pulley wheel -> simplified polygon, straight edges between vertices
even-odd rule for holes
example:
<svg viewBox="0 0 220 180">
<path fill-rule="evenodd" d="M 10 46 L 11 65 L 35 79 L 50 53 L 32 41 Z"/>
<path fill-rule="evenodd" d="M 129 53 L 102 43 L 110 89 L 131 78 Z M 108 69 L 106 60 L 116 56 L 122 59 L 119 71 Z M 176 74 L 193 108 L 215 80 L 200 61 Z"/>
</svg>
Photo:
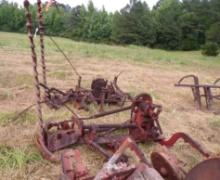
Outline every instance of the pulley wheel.
<svg viewBox="0 0 220 180">
<path fill-rule="evenodd" d="M 99 78 L 94 80 L 93 80 L 91 85 L 92 93 L 95 98 L 100 98 L 100 97 L 102 93 L 102 89 L 106 87 L 107 83 L 107 81 L 101 78 Z"/>
<path fill-rule="evenodd" d="M 167 150 L 166 149 L 164 150 L 162 146 L 162 151 L 161 149 L 154 151 L 151 155 L 151 159 L 153 166 L 165 179 L 170 180 L 179 180 L 183 179 L 184 175 L 183 172 L 180 167 L 179 167 L 177 158 Z"/>
</svg>

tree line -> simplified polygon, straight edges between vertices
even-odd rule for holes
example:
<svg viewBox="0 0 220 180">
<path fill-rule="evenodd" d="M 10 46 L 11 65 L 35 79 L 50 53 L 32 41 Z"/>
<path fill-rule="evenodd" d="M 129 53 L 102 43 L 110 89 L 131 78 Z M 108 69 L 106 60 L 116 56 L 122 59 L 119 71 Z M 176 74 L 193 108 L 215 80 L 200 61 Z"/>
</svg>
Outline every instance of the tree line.
<svg viewBox="0 0 220 180">
<path fill-rule="evenodd" d="M 214 42 L 220 45 L 220 0 L 160 0 L 151 10 L 146 2 L 138 0 L 130 0 L 129 4 L 128 4 L 119 11 L 112 13 L 107 12 L 103 7 L 100 11 L 95 7 L 92 1 L 89 2 L 87 6 L 83 5 L 72 7 L 59 3 L 55 6 L 51 7 L 48 11 L 44 11 L 44 19 L 46 34 L 70 38 L 74 40 L 82 41 L 86 41 L 98 43 L 121 44 L 131 44 L 171 50 L 194 50 L 199 49 L 207 42 Z M 24 8 L 15 3 L 10 3 L 5 0 L 1 0 L 0 3 L 0 31 L 19 32 L 25 32 L 25 17 Z M 30 6 L 33 17 L 33 21 L 34 27 L 37 27 L 36 9 L 36 4 Z"/>
</svg>

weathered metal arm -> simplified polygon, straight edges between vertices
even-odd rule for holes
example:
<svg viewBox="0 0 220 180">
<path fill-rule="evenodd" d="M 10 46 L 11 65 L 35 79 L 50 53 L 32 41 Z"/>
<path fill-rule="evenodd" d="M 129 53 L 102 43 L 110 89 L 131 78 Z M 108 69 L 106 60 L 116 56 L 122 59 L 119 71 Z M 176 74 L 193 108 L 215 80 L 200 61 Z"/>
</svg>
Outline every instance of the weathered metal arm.
<svg viewBox="0 0 220 180">
<path fill-rule="evenodd" d="M 202 144 L 195 140 L 187 134 L 185 133 L 179 132 L 174 134 L 167 140 L 163 140 L 159 142 L 161 145 L 165 145 L 167 147 L 172 147 L 179 139 L 183 139 L 184 141 L 188 143 L 194 148 L 202 154 L 203 156 L 208 157 L 212 154 L 202 145 Z"/>
</svg>

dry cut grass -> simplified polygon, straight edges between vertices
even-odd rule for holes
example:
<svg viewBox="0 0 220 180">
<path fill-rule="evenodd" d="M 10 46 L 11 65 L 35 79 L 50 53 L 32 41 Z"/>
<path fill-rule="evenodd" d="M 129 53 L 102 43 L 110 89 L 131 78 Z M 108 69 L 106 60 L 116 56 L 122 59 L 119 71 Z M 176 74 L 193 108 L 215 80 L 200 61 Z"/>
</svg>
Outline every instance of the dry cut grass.
<svg viewBox="0 0 220 180">
<path fill-rule="evenodd" d="M 197 52 L 169 52 L 158 50 L 152 50 L 135 46 L 123 47 L 78 43 L 59 38 L 57 40 L 68 54 L 73 64 L 77 67 L 83 78 L 83 86 L 89 87 L 91 80 L 97 77 L 103 77 L 107 79 L 111 79 L 120 72 L 124 71 L 119 80 L 119 84 L 122 89 L 129 92 L 134 95 L 144 92 L 150 93 L 153 97 L 154 103 L 163 105 L 163 111 L 160 117 L 160 120 L 165 136 L 168 137 L 174 133 L 179 131 L 188 133 L 194 138 L 205 145 L 208 149 L 214 153 L 220 153 L 220 141 L 219 137 L 220 127 L 220 121 L 219 116 L 214 115 L 212 111 L 197 111 L 194 106 L 192 96 L 190 90 L 186 89 L 175 88 L 174 83 L 182 76 L 189 74 L 195 74 L 199 76 L 204 83 L 213 82 L 219 75 L 220 61 L 219 57 L 215 58 L 204 58 Z M 34 98 L 32 74 L 31 58 L 25 36 L 21 36 L 16 34 L 0 33 L 1 40 L 3 40 L 0 45 L 0 174 L 2 179 L 58 179 L 60 170 L 60 164 L 52 164 L 42 159 L 34 144 L 33 138 L 37 125 L 36 116 L 33 110 L 26 113 L 16 121 L 11 121 L 16 113 L 20 111 L 34 102 Z M 48 79 L 49 85 L 64 89 L 76 86 L 77 79 L 64 59 L 55 49 L 51 43 L 47 39 L 46 48 L 50 51 L 46 51 L 46 57 L 48 68 Z M 188 145 L 181 141 L 171 149 L 185 164 L 187 170 L 203 159 L 200 155 Z M 80 149 L 89 169 L 94 173 L 100 168 L 104 159 L 96 152 L 87 146 L 75 146 Z M 64 109 L 57 111 L 52 111 L 44 106 L 44 118 L 49 120 L 70 118 L 71 114 Z M 129 118 L 129 113 L 121 113 L 116 115 L 103 118 L 93 122 L 116 123 L 123 122 Z M 152 143 L 139 145 L 148 157 L 155 145 Z M 219 110 L 220 103 L 216 102 L 213 107 L 213 111 Z M 78 112 L 82 115 L 87 115 L 83 112 Z M 91 113 L 95 112 L 95 108 L 90 112 Z M 23 40 L 24 44 L 19 42 Z M 9 39 L 12 35 L 13 39 Z"/>
</svg>

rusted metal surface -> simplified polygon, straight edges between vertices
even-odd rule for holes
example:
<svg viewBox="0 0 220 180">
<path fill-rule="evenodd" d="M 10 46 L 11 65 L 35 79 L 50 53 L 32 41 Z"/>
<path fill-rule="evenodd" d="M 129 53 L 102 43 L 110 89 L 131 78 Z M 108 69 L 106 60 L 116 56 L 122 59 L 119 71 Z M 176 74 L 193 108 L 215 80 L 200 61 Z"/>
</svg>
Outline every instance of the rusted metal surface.
<svg viewBox="0 0 220 180">
<path fill-rule="evenodd" d="M 109 162 L 105 163 L 103 167 L 93 180 L 106 179 L 116 177 L 120 179 L 125 178 L 131 174 L 135 169 L 135 165 L 129 165 L 125 162 L 118 162 L 118 161 L 127 148 L 130 147 L 131 143 L 133 146 L 133 141 L 129 138 L 127 138 L 122 144 L 119 148 L 112 156 L 108 161 Z M 140 161 L 148 161 L 143 157 L 138 157 L 142 160 Z M 142 159 L 143 158 L 145 159 Z"/>
<path fill-rule="evenodd" d="M 206 160 L 200 163 L 193 168 L 187 175 L 185 179 L 186 180 L 219 180 L 220 178 L 220 158 L 213 158 Z"/>
<path fill-rule="evenodd" d="M 126 179 L 129 180 L 164 180 L 164 178 L 162 178 L 160 174 L 153 168 L 147 166 L 146 164 L 140 163 L 137 167 L 135 171 Z"/>
<path fill-rule="evenodd" d="M 27 23 L 26 24 L 28 36 L 30 44 L 32 59 L 33 68 L 33 72 L 35 83 L 35 87 L 36 101 L 36 105 L 37 103 L 36 109 L 39 121 L 40 121 L 42 127 L 43 118 L 42 118 L 41 101 L 41 94 L 40 90 L 38 74 L 37 65 L 37 57 L 35 49 L 35 46 L 33 38 L 33 34 L 32 19 L 31 14 L 29 8 L 30 5 L 28 0 L 25 0 L 24 3 L 26 19 Z"/>
<path fill-rule="evenodd" d="M 151 159 L 153 166 L 165 179 L 170 180 L 206 180 L 210 179 L 211 180 L 215 180 L 220 179 L 220 158 L 214 157 L 216 158 L 213 158 L 207 159 L 198 164 L 188 172 L 187 173 L 184 169 L 184 165 L 181 160 L 178 159 L 169 149 L 164 146 L 157 146 L 153 152 L 151 154 Z"/>
<path fill-rule="evenodd" d="M 159 146 L 152 152 L 151 156 L 151 160 L 154 168 L 165 178 L 169 180 L 180 180 L 184 178 L 185 176 L 185 174 L 182 168 L 181 167 L 180 161 L 176 158 L 176 156 L 169 151 L 165 146 Z"/>
<path fill-rule="evenodd" d="M 81 117 L 83 118 L 74 117 L 70 120 L 63 121 L 59 122 L 49 122 L 45 124 L 42 132 L 41 139 L 44 139 L 44 147 L 46 146 L 48 151 L 53 152 L 64 148 L 77 143 L 84 143 L 92 146 L 100 152 L 106 157 L 108 157 L 108 152 L 100 146 L 106 145 L 112 149 L 116 150 L 122 141 L 128 136 L 132 138 L 137 142 L 144 142 L 153 141 L 157 142 L 163 139 L 162 136 L 162 131 L 158 121 L 159 115 L 161 111 L 161 106 L 153 104 L 151 97 L 147 94 L 141 94 L 135 98 L 131 106 L 124 107 L 117 110 L 101 113 L 88 117 Z M 108 115 L 114 114 L 122 111 L 126 111 L 130 109 L 131 111 L 131 119 L 121 124 L 84 124 L 84 121 L 88 121 L 88 120 L 102 117 Z M 121 129 L 128 129 L 129 133 L 124 134 L 115 136 L 112 132 Z M 45 150 L 42 147 L 41 150 Z"/>
<path fill-rule="evenodd" d="M 192 137 L 185 133 L 179 132 L 174 134 L 167 140 L 164 139 L 160 141 L 160 144 L 165 146 L 168 147 L 172 147 L 179 139 L 183 139 L 186 143 L 188 143 L 194 148 L 198 151 L 205 157 L 209 157 L 211 154 L 211 152 L 210 152 L 200 143 L 192 138 Z"/>
<path fill-rule="evenodd" d="M 197 109 L 201 109 L 202 107 L 202 97 L 206 98 L 205 99 L 206 104 L 206 108 L 209 110 L 211 107 L 212 103 L 214 99 L 219 100 L 220 100 L 220 94 L 214 96 L 212 90 L 215 89 L 220 89 L 220 85 L 218 85 L 220 79 L 218 79 L 212 84 L 200 84 L 199 79 L 197 76 L 193 75 L 188 75 L 183 77 L 174 85 L 177 87 L 181 87 L 190 88 L 192 91 L 194 99 Z M 192 79 L 192 83 L 183 83 L 186 79 L 190 79 L 190 78 Z M 204 92 L 202 95 L 202 91 Z"/>
<path fill-rule="evenodd" d="M 151 140 L 156 141 L 161 139 L 162 137 L 162 131 L 160 125 L 158 121 L 159 115 L 162 110 L 162 106 L 153 104 L 152 99 L 150 95 L 145 93 L 146 94 L 141 94 L 137 96 L 134 100 L 132 109 L 131 114 L 131 122 L 135 124 L 137 128 L 133 128 L 129 129 L 129 135 L 134 139 L 139 142 L 143 142 Z"/>
<path fill-rule="evenodd" d="M 41 131 L 40 139 L 37 139 L 38 145 L 41 145 L 39 149 L 41 150 L 43 155 L 46 155 L 46 158 L 54 160 L 54 152 L 74 144 L 86 144 L 100 153 L 107 159 L 112 159 L 110 163 L 115 161 L 119 156 L 122 158 L 119 162 L 123 162 L 123 166 L 119 166 L 116 174 L 110 172 L 109 177 L 112 177 L 112 175 L 126 174 L 126 172 L 135 171 L 136 167 L 126 169 L 127 157 L 117 153 L 112 156 L 112 153 L 117 152 L 122 152 L 128 146 L 138 155 L 140 162 L 147 164 L 150 168 L 150 162 L 147 161 L 143 153 L 139 149 L 136 144 L 131 143 L 129 139 L 126 140 L 127 137 L 131 137 L 137 143 L 141 142 L 145 143 L 151 141 L 157 142 L 162 145 L 161 149 L 152 153 L 152 162 L 157 170 L 165 177 L 172 177 L 178 179 L 180 175 L 182 178 L 182 170 L 175 156 L 169 153 L 168 148 L 172 147 L 179 139 L 182 139 L 196 149 L 206 157 L 210 157 L 210 152 L 206 150 L 203 146 L 188 135 L 184 133 L 176 133 L 168 139 L 164 138 L 159 122 L 159 115 L 162 109 L 161 106 L 153 104 L 152 98 L 147 94 L 139 94 L 133 101 L 132 105 L 130 106 L 107 112 L 96 114 L 89 117 L 81 117 L 83 118 L 74 117 L 70 120 L 59 122 L 49 122 L 44 125 L 43 131 Z M 120 112 L 130 110 L 131 112 L 131 119 L 121 124 L 86 124 L 83 122 L 92 119 L 99 118 Z M 112 129 L 115 130 L 127 129 L 129 133 L 124 133 L 116 135 L 112 133 Z M 164 165 L 167 169 L 163 168 Z M 122 146 L 122 142 L 124 142 Z"/>
<path fill-rule="evenodd" d="M 39 77 L 37 70 L 38 63 L 37 58 L 35 51 L 34 41 L 32 33 L 33 29 L 32 28 L 32 22 L 31 15 L 28 8 L 29 4 L 29 1 L 23 1 L 26 8 L 27 25 L 28 35 L 30 40 L 32 55 L 34 71 L 34 75 L 36 84 L 36 91 L 39 103 L 41 98 L 40 95 L 41 91 L 39 85 L 44 91 L 44 101 L 49 107 L 54 109 L 58 109 L 66 104 L 66 103 L 71 102 L 75 104 L 79 109 L 83 109 L 88 110 L 88 105 L 92 103 L 96 104 L 100 104 L 100 110 L 103 111 L 104 109 L 104 104 L 112 104 L 122 106 L 124 105 L 126 99 L 131 97 L 128 94 L 123 92 L 119 87 L 117 83 L 118 76 L 115 77 L 113 81 L 109 83 L 103 79 L 96 79 L 91 82 L 91 88 L 87 89 L 81 87 L 81 82 L 82 78 L 80 74 L 71 62 L 71 61 L 60 47 L 53 38 L 49 36 L 51 40 L 57 48 L 63 55 L 68 62 L 74 73 L 74 74 L 78 76 L 78 82 L 77 86 L 66 91 L 62 91 L 57 88 L 51 87 L 47 85 L 46 68 L 45 56 L 44 39 L 44 33 L 43 12 L 41 0 L 37 0 L 37 9 L 38 25 L 40 36 L 41 60 L 42 78 L 42 82 L 40 82 Z M 48 3 L 50 7 L 50 5 L 55 3 L 55 1 L 51 1 Z"/>
<path fill-rule="evenodd" d="M 108 180 L 112 179 L 123 180 L 163 180 L 160 174 L 153 168 L 144 155 L 135 143 L 129 138 L 127 138 L 113 155 L 109 159 L 103 166 L 101 170 L 93 177 L 89 177 L 88 172 L 86 168 L 81 159 L 79 151 L 74 150 L 70 150 L 62 154 L 62 167 L 61 180 L 81 180 L 86 179 L 101 180 Z M 124 154 L 126 149 L 132 150 L 139 160 L 137 163 L 132 163 L 124 162 L 120 161 L 121 156 Z M 79 155 L 76 158 L 76 152 Z M 78 162 L 77 164 L 74 162 Z"/>
<path fill-rule="evenodd" d="M 127 137 L 116 151 L 103 166 L 101 170 L 94 176 L 90 176 L 85 164 L 83 162 L 81 158 L 79 150 L 71 150 L 67 151 L 62 154 L 62 165 L 61 180 L 84 180 L 88 179 L 95 180 L 108 180 L 112 179 L 121 180 L 164 180 L 162 179 L 171 180 L 208 180 L 206 179 L 218 180 L 220 176 L 220 158 L 212 158 L 204 161 L 200 163 L 187 173 L 183 168 L 183 164 L 177 158 L 169 149 L 164 146 L 157 146 L 151 154 L 151 162 L 148 161 L 135 142 Z M 127 149 L 129 149 L 134 152 L 133 155 L 137 157 L 138 161 L 136 162 L 121 161 L 121 157 L 123 156 Z"/>
<path fill-rule="evenodd" d="M 45 57 L 45 52 L 44 48 L 45 50 L 44 39 L 44 22 L 43 18 L 42 5 L 41 0 L 37 0 L 38 14 L 37 12 L 38 18 L 38 25 L 40 37 L 40 41 L 41 53 L 41 61 L 42 75 L 43 81 L 42 79 L 43 84 L 47 86 L 46 70 Z"/>
<path fill-rule="evenodd" d="M 66 152 L 62 154 L 62 168 L 61 179 L 64 180 L 76 180 L 74 179 L 80 180 L 84 179 L 103 180 L 108 180 L 112 179 L 121 180 L 132 180 L 136 179 L 143 180 L 164 180 L 157 171 L 151 167 L 151 165 L 145 157 L 144 155 L 135 143 L 130 138 L 126 138 L 117 150 L 109 159 L 103 166 L 101 170 L 93 177 L 88 177 L 88 172 L 80 157 L 80 152 L 71 150 Z M 138 157 L 138 162 L 134 163 L 130 163 L 122 161 L 121 162 L 121 158 L 127 149 L 129 149 L 134 152 L 134 156 Z M 76 157 L 76 152 L 77 154 L 78 157 Z"/>
<path fill-rule="evenodd" d="M 33 69 L 34 74 L 37 104 L 37 111 L 40 125 L 40 129 L 36 136 L 36 143 L 43 156 L 50 161 L 62 161 L 62 167 L 61 180 L 80 180 L 91 179 L 98 180 L 105 179 L 130 180 L 134 179 L 147 180 L 162 180 L 162 176 L 169 180 L 180 180 L 185 178 L 190 179 L 198 179 L 210 177 L 213 179 L 219 179 L 219 159 L 213 159 L 203 162 L 190 171 L 188 174 L 184 171 L 179 160 L 168 150 L 181 138 L 206 157 L 210 157 L 210 152 L 206 150 L 203 146 L 188 135 L 180 132 L 176 133 L 168 139 L 164 138 L 162 129 L 159 122 L 159 116 L 162 110 L 162 106 L 154 104 L 152 99 L 149 94 L 144 93 L 132 98 L 121 90 L 117 83 L 118 77 L 117 75 L 111 83 L 101 78 L 93 80 L 89 89 L 81 87 L 81 76 L 66 55 L 55 41 L 50 37 L 58 49 L 63 54 L 78 77 L 78 83 L 75 88 L 64 91 L 51 87 L 47 86 L 46 75 L 46 67 L 44 55 L 44 43 L 43 38 L 44 32 L 41 0 L 37 0 L 38 10 L 38 20 L 40 31 L 41 53 L 41 59 L 43 75 L 42 79 L 43 83 L 40 82 L 37 67 L 38 63 L 32 33 L 32 22 L 31 15 L 29 11 L 29 2 L 25 0 L 24 3 L 26 11 L 27 25 L 28 35 L 31 46 Z M 54 109 L 58 109 L 63 106 L 67 107 L 66 103 L 72 102 L 79 108 L 88 109 L 88 105 L 92 103 L 100 105 L 100 109 L 103 110 L 104 104 L 116 104 L 122 107 L 128 98 L 131 105 L 113 110 L 100 113 L 87 117 L 79 117 L 72 111 L 73 117 L 69 120 L 43 122 L 41 107 L 41 93 L 40 85 L 44 90 L 44 102 L 50 107 Z M 183 87 L 188 87 L 192 89 L 193 95 L 198 108 L 202 107 L 201 98 L 205 97 L 207 109 L 210 108 L 213 99 L 220 99 L 220 95 L 213 95 L 212 89 L 218 89 L 220 80 L 219 78 L 211 85 L 203 85 L 199 83 L 199 79 L 194 75 L 189 75 L 180 79 L 176 86 Z M 55 155 L 55 152 L 69 147 L 76 144 L 85 144 L 101 153 L 107 160 L 103 167 L 94 177 L 90 177 L 87 169 L 81 157 L 79 150 L 69 150 L 64 152 L 61 157 Z M 99 123 L 91 124 L 84 122 L 90 120 L 106 116 L 130 110 L 130 119 L 118 124 Z M 144 154 L 138 147 L 136 143 L 146 143 L 152 141 L 161 144 L 151 155 L 151 163 L 146 159 Z M 128 157 L 124 151 L 129 148 L 136 156 L 139 163 L 130 163 Z M 183 81 L 188 78 L 193 78 L 193 84 L 184 84 Z M 128 130 L 121 133 L 114 133 L 118 130 Z M 204 89 L 204 95 L 199 91 Z"/>
<path fill-rule="evenodd" d="M 87 177 L 89 172 L 84 163 L 79 150 L 74 150 L 70 149 L 72 150 L 68 150 L 63 153 L 62 152 L 61 159 L 62 165 L 61 178 L 59 179 L 64 180 L 72 180 L 79 179 L 83 177 L 83 178 Z"/>
<path fill-rule="evenodd" d="M 94 104 L 98 104 L 100 105 L 100 109 L 102 112 L 104 108 L 104 104 L 109 104 L 114 105 L 123 106 L 126 100 L 127 99 L 131 97 L 126 93 L 120 90 L 117 84 L 117 79 L 112 82 L 108 83 L 106 80 L 102 79 L 96 79 L 92 81 L 91 85 L 91 89 L 87 89 L 80 87 L 79 88 L 79 83 L 75 89 L 69 89 L 69 90 L 65 92 L 60 90 L 56 88 L 50 88 L 44 85 L 45 84 L 39 84 L 44 88 L 45 94 L 44 100 L 49 107 L 54 109 L 58 109 L 67 103 L 71 102 L 75 104 L 79 109 L 83 109 L 88 110 L 88 105 L 92 103 Z"/>
</svg>

